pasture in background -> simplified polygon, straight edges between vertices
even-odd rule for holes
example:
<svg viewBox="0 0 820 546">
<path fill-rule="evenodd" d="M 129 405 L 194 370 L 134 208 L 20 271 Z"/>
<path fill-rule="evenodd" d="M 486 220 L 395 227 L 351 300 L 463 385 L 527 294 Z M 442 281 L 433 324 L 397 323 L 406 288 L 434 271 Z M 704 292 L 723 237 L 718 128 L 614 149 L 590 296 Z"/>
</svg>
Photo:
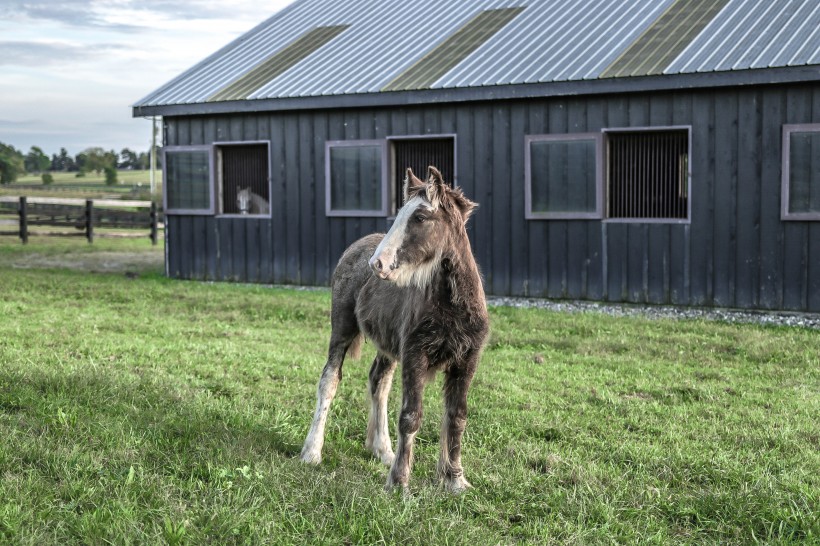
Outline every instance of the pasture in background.
<svg viewBox="0 0 820 546">
<path fill-rule="evenodd" d="M 150 237 L 155 244 L 162 235 L 159 231 L 165 228 L 161 202 L 162 191 L 161 172 L 157 170 L 154 195 L 150 190 L 150 171 L 122 170 L 118 172 L 118 185 L 107 185 L 104 176 L 89 172 L 80 177 L 72 172 L 51 172 L 54 183 L 44 185 L 39 175 L 25 175 L 12 184 L 0 186 L 0 235 L 18 235 L 21 241 L 28 242 L 28 236 L 48 235 L 53 236 L 83 236 L 89 242 L 93 242 L 95 237 Z"/>
<path fill-rule="evenodd" d="M 30 544 L 103 543 L 423 543 L 427 544 L 586 543 L 810 543 L 820 541 L 820 434 L 820 332 L 809 329 L 550 312 L 536 309 L 490 308 L 492 334 L 471 390 L 463 462 L 474 488 L 462 496 L 445 495 L 434 482 L 441 414 L 440 380 L 428 386 L 409 497 L 384 493 L 385 468 L 364 450 L 367 416 L 366 381 L 373 349 L 367 344 L 361 361 L 348 361 L 328 423 L 323 463 L 316 468 L 300 463 L 297 456 L 312 416 L 317 376 L 325 360 L 329 330 L 329 293 L 249 285 L 176 281 L 161 276 L 162 248 L 144 240 L 33 239 L 27 246 L 10 237 L 0 237 L 0 500 L 0 542 Z M 157 261 L 105 269 L 109 255 L 122 250 Z M 390 431 L 395 439 L 398 393 L 391 394 Z"/>
<path fill-rule="evenodd" d="M 114 185 L 107 185 L 105 181 L 105 175 L 89 172 L 79 178 L 76 172 L 51 172 L 53 179 L 53 184 L 43 184 L 41 174 L 29 174 L 19 177 L 15 182 L 5 185 L 0 185 L 0 196 L 65 197 L 100 199 L 152 200 L 150 189 L 150 170 L 117 170 L 117 177 L 118 183 Z M 162 189 L 162 169 L 157 169 L 156 174 L 154 199 L 161 201 Z"/>
</svg>

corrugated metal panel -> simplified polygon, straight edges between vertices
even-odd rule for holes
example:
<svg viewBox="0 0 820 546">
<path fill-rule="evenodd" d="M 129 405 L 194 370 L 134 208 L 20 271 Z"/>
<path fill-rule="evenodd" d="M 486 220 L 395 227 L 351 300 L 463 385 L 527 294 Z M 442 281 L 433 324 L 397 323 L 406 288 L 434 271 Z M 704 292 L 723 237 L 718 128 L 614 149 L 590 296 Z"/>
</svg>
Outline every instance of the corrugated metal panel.
<svg viewBox="0 0 820 546">
<path fill-rule="evenodd" d="M 428 88 L 441 77 L 467 57 L 522 12 L 524 8 L 501 8 L 503 9 L 487 10 L 479 13 L 440 45 L 430 51 L 416 63 L 387 84 L 382 90 L 387 91 Z"/>
<path fill-rule="evenodd" d="M 257 66 L 242 75 L 236 80 L 210 97 L 208 101 L 221 101 L 243 99 L 247 97 L 261 86 L 284 72 L 332 40 L 347 29 L 348 25 L 337 25 L 339 26 L 321 27 L 310 30 L 280 51 L 270 56 Z"/>
<path fill-rule="evenodd" d="M 820 64 L 820 2 L 816 0 L 718 0 L 726 5 L 694 39 L 691 12 L 699 0 L 682 1 L 682 18 L 674 40 L 643 49 L 634 44 L 672 4 L 672 0 L 417 0 L 300 0 L 137 103 L 142 106 L 201 103 L 254 70 L 298 38 L 318 26 L 350 26 L 349 31 L 268 79 L 243 96 L 254 99 L 376 93 L 439 46 L 481 11 L 525 7 L 525 16 L 516 17 L 434 81 L 425 80 L 403 88 L 451 88 L 592 79 L 598 78 L 620 56 L 640 69 L 615 74 L 619 77 L 645 73 L 679 73 Z M 668 57 L 689 40 L 689 45 L 672 61 Z"/>
<path fill-rule="evenodd" d="M 606 65 L 647 26 L 655 19 L 672 0 L 638 0 L 622 1 L 615 10 L 611 0 L 555 0 L 551 2 L 529 2 L 526 15 L 514 21 L 501 32 L 432 87 L 462 87 L 466 81 L 473 85 L 496 85 L 596 78 L 602 67 Z"/>
<path fill-rule="evenodd" d="M 689 45 L 692 41 L 726 4 L 727 0 L 675 0 L 663 14 L 606 69 L 601 73 L 600 77 L 613 77 L 638 76 L 662 73 L 663 69 Z"/>
<path fill-rule="evenodd" d="M 663 73 L 683 73 L 820 64 L 820 3 L 815 0 L 782 0 L 775 2 L 748 0 L 730 0 L 725 8 Z"/>
</svg>

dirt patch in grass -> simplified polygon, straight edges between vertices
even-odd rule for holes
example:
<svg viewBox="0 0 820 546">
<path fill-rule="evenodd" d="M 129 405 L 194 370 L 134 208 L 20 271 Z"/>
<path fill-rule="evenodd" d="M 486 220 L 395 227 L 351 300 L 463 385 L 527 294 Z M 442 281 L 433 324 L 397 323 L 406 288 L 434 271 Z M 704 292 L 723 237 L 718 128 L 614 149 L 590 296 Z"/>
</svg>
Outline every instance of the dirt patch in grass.
<svg viewBox="0 0 820 546">
<path fill-rule="evenodd" d="M 106 273 L 127 272 L 161 272 L 164 267 L 164 258 L 161 252 L 102 251 L 93 253 L 50 255 L 35 253 L 13 256 L 9 265 L 14 268 L 29 269 L 67 269 Z"/>
</svg>

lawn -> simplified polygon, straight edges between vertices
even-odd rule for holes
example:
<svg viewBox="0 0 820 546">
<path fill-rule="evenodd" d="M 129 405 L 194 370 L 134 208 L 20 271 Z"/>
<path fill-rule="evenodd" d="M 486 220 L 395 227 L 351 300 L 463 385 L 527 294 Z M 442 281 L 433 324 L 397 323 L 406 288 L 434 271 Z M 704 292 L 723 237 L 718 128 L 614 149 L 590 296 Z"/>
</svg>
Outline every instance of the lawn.
<svg viewBox="0 0 820 546">
<path fill-rule="evenodd" d="M 328 335 L 329 293 L 235 284 L 186 282 L 163 279 L 156 261 L 137 262 L 110 273 L 90 273 L 61 266 L 79 256 L 112 251 L 121 243 L 128 252 L 157 257 L 147 241 L 39 242 L 24 247 L 9 237 L 0 241 L 0 544 L 306 544 L 687 543 L 820 543 L 820 330 L 558 313 L 533 309 L 491 308 L 492 334 L 472 389 L 463 460 L 473 489 L 458 497 L 443 493 L 434 481 L 441 410 L 441 379 L 428 386 L 409 495 L 383 491 L 386 470 L 363 449 L 367 414 L 365 386 L 372 348 L 367 346 L 361 361 L 349 361 L 330 416 L 322 465 L 303 466 L 297 457 L 311 418 Z M 395 384 L 391 404 L 393 434 L 400 386 Z"/>
<path fill-rule="evenodd" d="M 73 197 L 98 199 L 103 198 L 150 199 L 150 170 L 119 170 L 117 174 L 119 184 L 112 186 L 105 185 L 105 174 L 88 173 L 81 177 L 77 177 L 75 172 L 53 172 L 54 183 L 50 185 L 43 185 L 41 175 L 26 175 L 19 178 L 12 184 L 0 186 L 0 196 L 15 196 L 24 195 L 32 197 L 60 197 L 64 198 Z M 155 195 L 161 195 L 162 181 L 162 169 L 157 169 L 156 174 L 157 191 Z"/>
</svg>

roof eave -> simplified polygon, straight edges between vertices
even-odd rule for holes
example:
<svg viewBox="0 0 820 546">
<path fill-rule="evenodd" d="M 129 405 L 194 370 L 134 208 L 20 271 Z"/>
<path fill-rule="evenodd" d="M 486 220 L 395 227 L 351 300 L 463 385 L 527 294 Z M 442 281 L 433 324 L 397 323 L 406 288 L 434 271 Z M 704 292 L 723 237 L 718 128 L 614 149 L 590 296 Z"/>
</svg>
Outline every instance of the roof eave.
<svg viewBox="0 0 820 546">
<path fill-rule="evenodd" d="M 452 103 L 476 101 L 624 93 L 787 83 L 820 82 L 820 65 L 739 70 L 733 71 L 627 77 L 574 81 L 403 91 L 300 97 L 161 105 L 133 105 L 133 117 L 160 116 L 205 115 L 298 110 L 402 106 L 437 103 Z"/>
</svg>

